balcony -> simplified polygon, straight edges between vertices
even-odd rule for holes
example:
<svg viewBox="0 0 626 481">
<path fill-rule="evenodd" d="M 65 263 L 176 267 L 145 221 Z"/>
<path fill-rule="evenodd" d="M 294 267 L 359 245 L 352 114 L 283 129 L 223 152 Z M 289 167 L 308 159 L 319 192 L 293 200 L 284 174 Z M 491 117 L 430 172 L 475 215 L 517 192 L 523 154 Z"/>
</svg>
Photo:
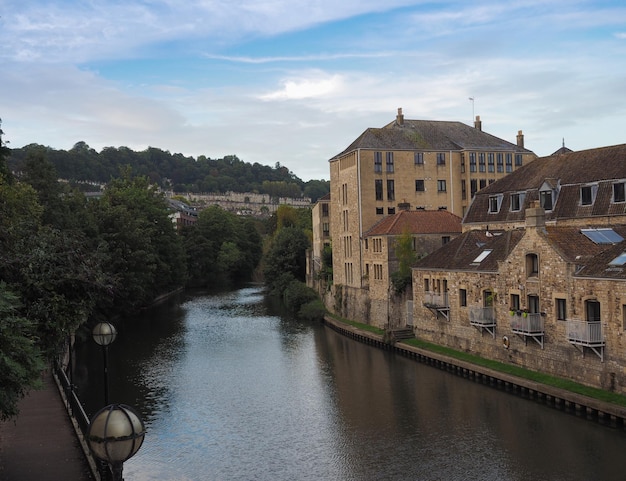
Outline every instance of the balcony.
<svg viewBox="0 0 626 481">
<path fill-rule="evenodd" d="M 530 338 L 536 341 L 541 347 L 543 350 L 544 344 L 544 336 L 545 332 L 544 323 L 544 318 L 542 313 L 530 313 L 518 311 L 510 311 L 514 313 L 510 318 L 510 324 L 512 332 L 523 338 L 525 342 Z"/>
<path fill-rule="evenodd" d="M 450 305 L 449 307 L 448 293 L 446 292 L 443 293 L 430 291 L 425 293 L 423 305 L 433 312 L 436 315 L 437 319 L 444 318 L 449 321 Z"/>
<path fill-rule="evenodd" d="M 572 319 L 566 321 L 566 335 L 568 342 L 575 346 L 580 346 L 584 357 L 585 348 L 589 348 L 598 355 L 603 363 L 603 358 L 604 348 L 606 344 L 603 337 L 601 321 L 588 321 Z"/>
<path fill-rule="evenodd" d="M 474 326 L 481 331 L 485 330 L 491 334 L 495 340 L 496 319 L 494 307 L 469 307 L 469 320 L 471 325 Z"/>
</svg>

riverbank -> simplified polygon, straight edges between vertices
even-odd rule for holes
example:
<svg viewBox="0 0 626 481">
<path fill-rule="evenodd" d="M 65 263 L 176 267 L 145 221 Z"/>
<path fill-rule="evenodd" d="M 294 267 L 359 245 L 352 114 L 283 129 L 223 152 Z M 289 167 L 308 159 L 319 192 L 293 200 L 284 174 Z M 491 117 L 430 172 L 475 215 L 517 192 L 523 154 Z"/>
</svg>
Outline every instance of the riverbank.
<svg viewBox="0 0 626 481">
<path fill-rule="evenodd" d="M 324 323 L 332 329 L 355 340 L 380 348 L 394 351 L 402 355 L 490 386 L 495 388 L 502 389 L 527 398 L 604 424 L 623 429 L 626 427 L 626 407 L 597 399 L 589 396 L 524 378 L 466 361 L 455 357 L 414 346 L 402 341 L 391 344 L 385 341 L 384 335 L 346 323 L 327 315 L 324 319 Z"/>
</svg>

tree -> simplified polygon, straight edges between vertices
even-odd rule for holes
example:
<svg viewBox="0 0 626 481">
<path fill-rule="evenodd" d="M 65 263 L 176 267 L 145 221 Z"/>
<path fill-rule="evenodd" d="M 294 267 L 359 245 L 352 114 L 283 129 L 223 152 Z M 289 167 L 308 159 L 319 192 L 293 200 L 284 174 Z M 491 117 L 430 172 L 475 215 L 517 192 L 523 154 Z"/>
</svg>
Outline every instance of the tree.
<svg viewBox="0 0 626 481">
<path fill-rule="evenodd" d="M 416 253 L 413 249 L 413 238 L 411 234 L 407 229 L 396 239 L 395 248 L 395 254 L 398 261 L 398 270 L 391 274 L 391 278 L 395 293 L 401 293 L 407 286 L 411 285 L 412 279 L 411 267 L 413 266 L 417 259 Z"/>
<path fill-rule="evenodd" d="M 306 250 L 310 245 L 309 239 L 303 231 L 295 227 L 285 227 L 278 230 L 266 255 L 265 260 L 264 276 L 268 284 L 272 287 L 276 280 L 280 279 L 281 275 L 288 274 L 292 275 L 297 280 L 304 281 L 306 272 Z"/>
<path fill-rule="evenodd" d="M 36 327 L 34 323 L 18 314 L 19 300 L 16 294 L 10 291 L 4 282 L 0 282 L 0 317 L 2 321 L 0 325 L 0 386 L 0 420 L 4 421 L 18 414 L 18 402 L 30 389 L 40 387 L 41 383 L 40 373 L 44 365 L 41 354 L 36 342 Z"/>
<path fill-rule="evenodd" d="M 8 158 L 10 154 L 10 149 L 6 147 L 5 142 L 1 139 L 4 134 L 1 128 L 2 122 L 0 118 L 0 177 L 4 178 L 5 182 L 9 183 L 13 183 L 13 178 L 10 169 L 8 165 Z"/>
</svg>

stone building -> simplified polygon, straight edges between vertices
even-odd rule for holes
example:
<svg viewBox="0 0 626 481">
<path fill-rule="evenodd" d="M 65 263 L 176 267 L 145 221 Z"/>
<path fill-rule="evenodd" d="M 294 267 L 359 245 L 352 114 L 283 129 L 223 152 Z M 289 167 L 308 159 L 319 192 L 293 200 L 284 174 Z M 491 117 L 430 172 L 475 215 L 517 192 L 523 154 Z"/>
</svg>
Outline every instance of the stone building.
<svg viewBox="0 0 626 481">
<path fill-rule="evenodd" d="M 417 210 L 415 211 L 402 211 L 382 219 L 364 234 L 363 251 L 362 255 L 365 267 L 364 288 L 368 290 L 370 305 L 370 323 L 379 327 L 403 327 L 411 324 L 412 307 L 399 312 L 397 307 L 390 308 L 390 298 L 394 298 L 391 274 L 399 269 L 399 262 L 396 252 L 396 243 L 401 236 L 410 235 L 414 254 L 417 259 L 424 257 L 449 242 L 461 233 L 461 218 L 444 210 L 435 211 Z"/>
<path fill-rule="evenodd" d="M 626 329 L 626 169 L 626 144 L 541 158 L 478 193 L 464 220 L 463 234 L 417 264 L 413 271 L 414 315 L 415 332 L 418 336 L 443 345 L 625 394 L 626 390 L 626 353 L 623 336 Z"/>
<path fill-rule="evenodd" d="M 536 158 L 535 154 L 525 148 L 523 134 L 519 131 L 516 145 L 482 131 L 482 124 L 478 116 L 474 128 L 459 122 L 416 120 L 405 119 L 399 108 L 396 120 L 381 128 L 368 128 L 342 152 L 330 159 L 331 204 L 330 231 L 333 242 L 333 270 L 334 284 L 358 289 L 363 288 L 366 265 L 362 257 L 364 234 L 378 221 L 401 210 L 446 210 L 458 216 L 464 215 L 475 193 L 496 180 L 516 171 Z"/>
</svg>

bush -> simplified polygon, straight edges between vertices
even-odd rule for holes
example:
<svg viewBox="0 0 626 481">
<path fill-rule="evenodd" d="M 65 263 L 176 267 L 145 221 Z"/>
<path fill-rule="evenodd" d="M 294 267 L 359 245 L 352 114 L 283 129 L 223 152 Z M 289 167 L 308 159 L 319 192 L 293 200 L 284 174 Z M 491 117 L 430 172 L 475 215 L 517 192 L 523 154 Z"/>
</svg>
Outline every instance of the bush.
<svg viewBox="0 0 626 481">
<path fill-rule="evenodd" d="M 317 295 L 315 291 L 299 281 L 292 281 L 287 287 L 283 293 L 283 300 L 286 307 L 291 311 L 295 313 L 298 313 L 303 305 L 317 299 Z"/>
<path fill-rule="evenodd" d="M 316 299 L 303 305 L 298 313 L 298 317 L 304 320 L 315 321 L 322 321 L 326 312 L 325 307 L 323 303 L 320 299 Z"/>
</svg>

